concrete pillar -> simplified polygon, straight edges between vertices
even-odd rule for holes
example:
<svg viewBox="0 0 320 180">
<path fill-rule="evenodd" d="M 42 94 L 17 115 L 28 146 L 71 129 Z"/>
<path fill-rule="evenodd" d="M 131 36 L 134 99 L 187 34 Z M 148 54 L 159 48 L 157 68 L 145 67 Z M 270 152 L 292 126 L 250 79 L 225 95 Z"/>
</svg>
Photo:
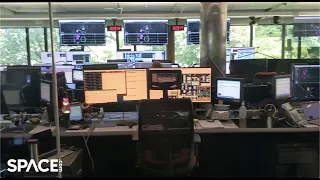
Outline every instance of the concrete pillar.
<svg viewBox="0 0 320 180">
<path fill-rule="evenodd" d="M 168 43 L 166 47 L 166 60 L 172 60 L 172 63 L 175 63 L 175 44 L 174 31 L 171 31 L 169 28 L 168 35 Z"/>
<path fill-rule="evenodd" d="M 225 71 L 226 65 L 226 51 L 227 19 L 227 2 L 201 2 L 200 9 L 200 67 L 213 67 L 213 77 L 222 76 L 219 72 L 214 66 L 214 64 L 208 59 L 210 58 L 219 67 L 221 71 L 225 74 L 226 70 Z"/>
</svg>

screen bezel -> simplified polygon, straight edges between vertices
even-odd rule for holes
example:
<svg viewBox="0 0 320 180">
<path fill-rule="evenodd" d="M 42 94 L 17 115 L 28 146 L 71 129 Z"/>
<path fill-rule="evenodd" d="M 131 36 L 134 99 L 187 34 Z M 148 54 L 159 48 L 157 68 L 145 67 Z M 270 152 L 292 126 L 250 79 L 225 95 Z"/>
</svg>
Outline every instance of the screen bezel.
<svg viewBox="0 0 320 180">
<path fill-rule="evenodd" d="M 96 21 L 97 22 L 104 21 L 104 23 L 105 27 L 107 23 L 106 20 L 92 20 L 89 19 L 85 20 L 58 20 L 59 35 L 60 45 L 61 46 L 105 46 L 106 44 L 106 27 L 104 28 L 105 42 L 102 44 L 83 44 L 79 45 L 75 44 L 63 44 L 61 38 L 61 23 L 64 22 L 88 22 L 88 23 Z"/>
<path fill-rule="evenodd" d="M 53 104 L 50 102 L 53 102 L 53 92 L 52 81 L 46 80 L 41 79 L 40 82 L 40 100 L 41 104 L 45 104 L 48 105 Z M 49 101 L 42 99 L 41 94 L 41 83 L 48 84 L 50 87 L 50 98 L 49 96 L 50 101 Z"/>
<path fill-rule="evenodd" d="M 163 69 L 172 70 L 181 70 L 181 73 L 183 77 L 183 73 L 182 70 L 185 69 L 199 69 L 206 68 L 211 69 L 210 74 L 211 81 L 210 82 L 210 86 L 211 90 L 210 95 L 210 101 L 202 102 L 192 101 L 192 103 L 196 104 L 207 103 L 211 103 L 213 98 L 213 92 L 212 94 L 213 86 L 212 88 L 213 84 L 212 72 L 212 68 L 208 67 L 177 67 L 179 68 L 175 67 L 170 67 L 172 68 L 149 68 L 149 70 L 159 70 Z M 148 93 L 150 94 L 150 89 L 148 89 Z M 181 82 L 181 87 L 182 85 L 182 80 Z M 150 97 L 147 98 L 150 99 Z"/>
<path fill-rule="evenodd" d="M 241 103 L 244 99 L 244 78 L 239 78 L 223 77 L 216 77 L 218 78 L 214 78 L 215 91 L 215 95 L 214 95 L 216 100 L 222 100 L 223 102 L 232 103 Z M 217 92 L 218 85 L 217 87 L 218 80 L 233 81 L 239 81 L 240 83 L 240 99 L 238 100 L 227 98 L 222 98 L 217 96 L 217 94 L 218 90 Z"/>
<path fill-rule="evenodd" d="M 87 103 L 85 100 L 85 89 L 83 93 L 84 97 L 84 102 L 91 105 L 114 105 L 116 110 L 119 106 L 117 105 L 126 104 L 137 104 L 141 101 L 139 100 L 122 101 L 113 102 L 97 103 Z M 129 68 L 123 69 L 124 68 L 120 69 L 106 69 L 106 71 L 119 70 L 125 70 L 123 71 L 132 70 L 145 70 L 146 72 L 146 76 L 147 88 L 148 90 L 148 69 L 144 68 Z M 149 99 L 149 91 L 147 91 L 147 99 Z M 95 70 L 101 70 L 99 69 L 92 69 Z M 88 68 L 87 70 L 89 70 Z M 114 111 L 116 111 L 115 109 Z M 83 82 L 84 84 L 84 81 Z"/>
<path fill-rule="evenodd" d="M 306 62 L 307 63 L 291 63 L 291 77 L 292 75 L 291 80 L 291 101 L 296 102 L 311 101 L 319 101 L 319 99 L 310 98 L 306 99 L 293 99 L 294 97 L 294 88 L 295 72 L 294 70 L 296 65 L 307 65 L 320 66 L 320 64 L 319 63 L 311 62 L 310 63 Z"/>
<path fill-rule="evenodd" d="M 168 40 L 169 28 L 169 20 L 161 19 L 163 20 L 123 20 L 123 25 L 124 45 L 130 46 L 133 45 L 161 45 L 163 46 L 168 44 Z M 153 44 L 137 43 L 128 43 L 126 40 L 126 35 L 125 37 L 126 33 L 126 24 L 131 23 L 138 23 L 141 22 L 139 23 L 146 22 L 162 22 L 167 24 L 167 42 L 163 44 Z"/>
<path fill-rule="evenodd" d="M 281 75 L 273 76 L 272 81 L 272 91 L 274 99 L 279 100 L 283 99 L 287 99 L 291 98 L 292 94 L 291 84 L 292 82 L 292 75 L 290 74 L 286 74 L 288 75 Z M 276 91 L 277 93 L 276 83 L 277 79 L 281 79 L 283 78 L 289 78 L 290 80 L 290 95 L 288 96 L 283 96 L 277 97 Z"/>
</svg>

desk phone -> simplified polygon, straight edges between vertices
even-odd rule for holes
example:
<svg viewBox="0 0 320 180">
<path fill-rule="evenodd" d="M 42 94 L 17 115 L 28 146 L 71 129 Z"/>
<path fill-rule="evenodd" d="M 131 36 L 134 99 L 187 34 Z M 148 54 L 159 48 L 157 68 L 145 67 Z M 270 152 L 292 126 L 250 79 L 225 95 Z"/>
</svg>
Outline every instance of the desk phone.
<svg viewBox="0 0 320 180">
<path fill-rule="evenodd" d="M 294 122 L 298 122 L 302 120 L 303 119 L 300 114 L 299 114 L 297 110 L 293 109 L 293 107 L 289 104 L 291 103 L 284 103 L 284 105 L 283 103 L 281 107 L 286 111 L 286 112 Z"/>
</svg>

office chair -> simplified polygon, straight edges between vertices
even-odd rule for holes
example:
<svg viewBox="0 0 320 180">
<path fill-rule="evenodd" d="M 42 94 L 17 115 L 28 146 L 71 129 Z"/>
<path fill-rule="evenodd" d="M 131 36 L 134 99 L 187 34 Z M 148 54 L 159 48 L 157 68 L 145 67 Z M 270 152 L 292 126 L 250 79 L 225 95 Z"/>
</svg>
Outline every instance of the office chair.
<svg viewBox="0 0 320 180">
<path fill-rule="evenodd" d="M 268 85 L 272 84 L 272 80 L 273 76 L 275 76 L 278 74 L 275 72 L 259 72 L 255 74 L 253 78 L 253 84 L 256 85 Z"/>
<path fill-rule="evenodd" d="M 186 175 L 191 172 L 196 164 L 194 134 L 193 110 L 191 99 L 187 98 L 183 99 L 171 99 L 149 100 L 141 100 L 139 110 L 138 133 L 139 140 L 138 143 L 139 167 L 143 169 L 146 175 L 170 177 Z"/>
</svg>

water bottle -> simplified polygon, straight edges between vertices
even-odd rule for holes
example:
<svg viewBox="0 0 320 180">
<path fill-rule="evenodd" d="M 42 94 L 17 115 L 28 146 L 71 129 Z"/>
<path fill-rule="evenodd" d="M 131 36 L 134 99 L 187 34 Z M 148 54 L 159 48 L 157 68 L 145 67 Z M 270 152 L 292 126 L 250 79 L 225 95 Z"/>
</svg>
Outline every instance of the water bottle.
<svg viewBox="0 0 320 180">
<path fill-rule="evenodd" d="M 245 107 L 245 103 L 244 100 L 241 104 L 240 108 L 239 109 L 239 124 L 242 129 L 242 127 L 245 128 L 246 126 L 246 122 L 247 108 Z"/>
</svg>

